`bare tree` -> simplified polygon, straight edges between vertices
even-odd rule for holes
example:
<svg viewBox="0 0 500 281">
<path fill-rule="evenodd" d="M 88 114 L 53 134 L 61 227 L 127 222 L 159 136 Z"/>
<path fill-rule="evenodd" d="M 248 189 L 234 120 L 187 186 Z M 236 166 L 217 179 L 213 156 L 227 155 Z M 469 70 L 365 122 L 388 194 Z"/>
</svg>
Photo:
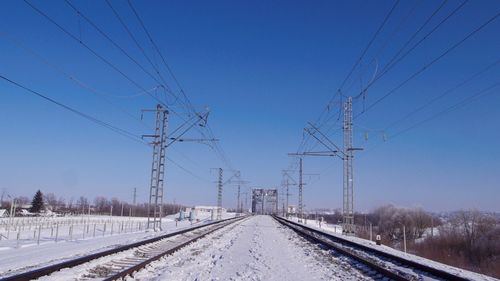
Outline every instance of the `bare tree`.
<svg viewBox="0 0 500 281">
<path fill-rule="evenodd" d="M 100 196 L 99 196 L 94 199 L 94 204 L 96 212 L 102 214 L 108 211 L 109 211 L 110 202 L 108 201 L 106 197 Z"/>
<path fill-rule="evenodd" d="M 28 197 L 24 196 L 21 196 L 17 197 L 13 200 L 17 203 L 14 203 L 19 206 L 21 205 L 25 205 L 30 203 L 30 199 Z"/>
<path fill-rule="evenodd" d="M 6 190 L 7 192 L 6 188 L 2 188 L 2 192 L 0 198 L 0 208 L 3 204 L 5 195 L 6 195 Z"/>
<path fill-rule="evenodd" d="M 78 212 L 85 213 L 85 208 L 89 206 L 88 199 L 86 197 L 82 196 L 80 196 L 76 204 L 78 209 L 77 210 Z"/>
<path fill-rule="evenodd" d="M 459 210 L 452 218 L 452 224 L 457 225 L 456 229 L 461 230 L 466 242 L 468 247 L 472 247 L 474 243 L 477 238 L 477 230 L 478 222 L 480 218 L 481 214 L 476 210 Z"/>
<path fill-rule="evenodd" d="M 45 204 L 50 208 L 48 209 L 55 211 L 57 208 L 57 198 L 55 194 L 53 193 L 47 193 L 45 194 L 44 195 L 44 200 Z"/>
<path fill-rule="evenodd" d="M 59 198 L 57 201 L 56 205 L 57 205 L 59 209 L 65 209 L 66 206 L 65 199 L 66 198 L 60 197 Z"/>
</svg>

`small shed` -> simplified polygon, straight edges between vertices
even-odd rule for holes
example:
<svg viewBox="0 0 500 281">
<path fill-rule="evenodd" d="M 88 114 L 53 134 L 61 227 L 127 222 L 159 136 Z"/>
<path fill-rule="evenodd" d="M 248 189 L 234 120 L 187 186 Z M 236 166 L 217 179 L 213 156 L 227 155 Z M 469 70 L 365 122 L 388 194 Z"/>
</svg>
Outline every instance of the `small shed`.
<svg viewBox="0 0 500 281">
<path fill-rule="evenodd" d="M 8 212 L 7 209 L 0 209 L 0 217 L 6 217 L 8 216 Z"/>
</svg>

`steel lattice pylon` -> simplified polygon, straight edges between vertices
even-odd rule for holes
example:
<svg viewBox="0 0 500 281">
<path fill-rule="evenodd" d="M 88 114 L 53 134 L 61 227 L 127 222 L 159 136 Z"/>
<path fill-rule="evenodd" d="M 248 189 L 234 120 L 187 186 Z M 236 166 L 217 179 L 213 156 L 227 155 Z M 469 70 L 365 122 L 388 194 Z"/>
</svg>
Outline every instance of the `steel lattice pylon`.
<svg viewBox="0 0 500 281">
<path fill-rule="evenodd" d="M 343 124 L 344 138 L 344 144 L 343 151 L 344 149 L 343 168 L 343 233 L 349 235 L 354 234 L 354 219 L 353 196 L 353 169 L 352 162 L 353 156 L 352 115 L 352 97 L 348 97 L 344 105 L 344 120 Z"/>
<path fill-rule="evenodd" d="M 218 194 L 217 203 L 217 220 L 221 220 L 222 218 L 222 200 L 223 182 L 223 169 L 221 168 L 219 168 L 219 175 L 217 183 L 217 196 Z"/>
<path fill-rule="evenodd" d="M 161 105 L 157 105 L 156 111 L 156 120 L 155 133 L 151 136 L 153 139 L 152 146 L 153 144 L 153 157 L 151 173 L 150 192 L 148 208 L 148 220 L 147 227 L 148 229 L 161 230 L 162 228 L 161 224 L 163 200 L 163 192 L 165 161 L 165 154 L 167 139 L 168 111 L 164 109 Z"/>
<path fill-rule="evenodd" d="M 299 159 L 299 186 L 298 211 L 299 217 L 298 221 L 301 222 L 302 222 L 304 218 L 303 217 L 303 160 L 301 156 Z"/>
</svg>

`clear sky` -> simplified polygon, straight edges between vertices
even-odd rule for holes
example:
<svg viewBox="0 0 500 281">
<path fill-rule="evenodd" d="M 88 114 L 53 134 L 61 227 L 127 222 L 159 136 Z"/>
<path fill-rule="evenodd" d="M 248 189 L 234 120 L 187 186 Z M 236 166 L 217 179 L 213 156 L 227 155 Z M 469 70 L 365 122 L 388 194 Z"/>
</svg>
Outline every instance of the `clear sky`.
<svg viewBox="0 0 500 281">
<path fill-rule="evenodd" d="M 132 1 L 146 26 L 194 105 L 200 111 L 210 107 L 209 123 L 235 169 L 240 170 L 249 187 L 279 187 L 282 171 L 292 162 L 287 153 L 297 151 L 307 121 L 316 121 L 396 1 Z M 500 146 L 500 102 L 499 87 L 493 88 L 484 96 L 396 136 L 399 131 L 418 123 L 500 81 L 500 67 L 498 63 L 465 84 L 460 83 L 500 59 L 500 18 L 496 19 L 355 120 L 355 146 L 366 148 L 355 157 L 355 210 L 364 211 L 388 203 L 410 207 L 423 207 L 434 211 L 467 208 L 500 211 Z M 9 194 L 31 196 L 37 189 L 62 195 L 67 198 L 83 195 L 92 198 L 99 195 L 131 201 L 133 188 L 137 187 L 139 202 L 147 199 L 151 160 L 151 149 L 62 109 L 0 79 L 0 184 Z M 151 133 L 153 121 L 149 115 L 139 122 L 141 108 L 154 108 L 155 101 L 94 55 L 22 1 L 2 1 L 0 11 L 0 74 L 88 114 L 138 135 Z M 480 0 L 467 2 L 373 85 L 354 105 L 355 116 L 477 28 L 500 12 L 500 2 Z M 443 2 L 437 1 L 400 1 L 343 89 L 345 95 L 355 95 L 376 76 L 412 35 Z M 224 165 L 207 144 L 177 143 L 168 149 L 168 156 L 197 177 L 170 163 L 167 167 L 165 201 L 189 204 L 216 204 L 216 173 L 210 169 Z M 33 1 L 31 3 L 147 90 L 159 85 L 105 39 L 64 1 Z M 311 157 L 304 160 L 305 173 L 321 175 L 308 177 L 303 198 L 307 208 L 336 208 L 341 206 L 342 162 L 336 158 Z M 150 72 L 154 71 L 104 1 L 74 1 L 73 4 Z M 110 0 L 155 65 L 162 63 L 125 0 Z M 446 2 L 406 49 L 420 40 L 463 2 L 451 0 Z M 416 114 L 392 127 L 392 123 L 456 85 L 456 89 Z M 338 145 L 342 144 L 335 117 L 323 128 Z M 228 184 L 225 188 L 223 202 L 226 207 L 235 207 L 236 187 Z M 99 91 L 97 95 L 77 84 L 75 79 Z M 171 130 L 180 122 L 179 116 L 171 115 Z M 339 104 L 331 104 L 330 116 L 334 116 Z M 196 130 L 185 137 L 200 137 Z M 171 109 L 183 112 L 175 102 Z M 167 82 L 176 90 L 171 77 Z M 293 189 L 292 203 L 297 200 Z M 73 82 L 63 72 L 73 76 Z"/>
</svg>

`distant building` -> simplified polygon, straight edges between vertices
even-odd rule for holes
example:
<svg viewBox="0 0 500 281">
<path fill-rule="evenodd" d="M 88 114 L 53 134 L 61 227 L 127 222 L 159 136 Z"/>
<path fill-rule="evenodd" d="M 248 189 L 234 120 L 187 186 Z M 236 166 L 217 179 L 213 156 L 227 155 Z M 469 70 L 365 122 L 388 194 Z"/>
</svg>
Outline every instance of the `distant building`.
<svg viewBox="0 0 500 281">
<path fill-rule="evenodd" d="M 5 209 L 0 209 L 0 217 L 7 217 L 8 215 L 8 211 Z"/>
<path fill-rule="evenodd" d="M 296 206 L 292 205 L 289 205 L 288 208 L 287 213 L 291 214 L 295 214 L 297 210 L 296 211 Z"/>
<path fill-rule="evenodd" d="M 29 212 L 27 209 L 19 209 L 21 210 L 17 210 L 16 213 L 17 214 L 21 216 L 36 216 L 37 214 Z"/>
<path fill-rule="evenodd" d="M 195 211 L 207 212 L 211 212 L 213 210 L 217 210 L 218 207 L 216 206 L 195 206 L 191 209 L 197 210 Z M 222 208 L 222 212 L 226 212 L 226 209 L 224 208 Z"/>
</svg>

